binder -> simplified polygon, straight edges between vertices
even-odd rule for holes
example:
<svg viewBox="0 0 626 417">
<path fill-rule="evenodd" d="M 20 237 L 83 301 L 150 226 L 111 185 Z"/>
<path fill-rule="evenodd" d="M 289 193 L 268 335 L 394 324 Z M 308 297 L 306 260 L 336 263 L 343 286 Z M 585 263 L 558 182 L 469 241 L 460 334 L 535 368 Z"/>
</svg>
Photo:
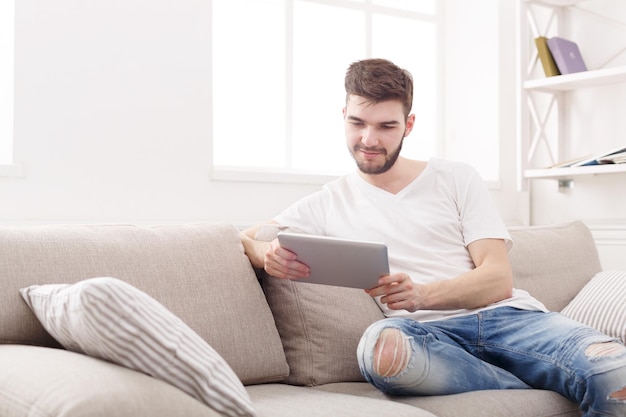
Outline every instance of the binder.
<svg viewBox="0 0 626 417">
<path fill-rule="evenodd" d="M 567 74 L 586 71 L 587 69 L 578 47 L 576 43 L 559 37 L 551 37 L 547 42 L 548 47 L 561 74 Z"/>
</svg>

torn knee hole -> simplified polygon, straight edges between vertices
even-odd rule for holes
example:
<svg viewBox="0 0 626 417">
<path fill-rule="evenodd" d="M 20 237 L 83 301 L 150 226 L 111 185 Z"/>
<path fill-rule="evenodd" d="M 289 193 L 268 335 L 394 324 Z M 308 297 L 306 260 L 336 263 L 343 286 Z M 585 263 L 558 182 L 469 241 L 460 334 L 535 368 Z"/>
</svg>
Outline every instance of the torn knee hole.
<svg viewBox="0 0 626 417">
<path fill-rule="evenodd" d="M 612 399 L 623 401 L 626 401 L 626 387 L 625 387 L 620 390 L 610 395 L 609 398 Z"/>
<path fill-rule="evenodd" d="M 591 344 L 585 351 L 585 355 L 588 357 L 594 357 L 611 356 L 617 354 L 621 354 L 625 352 L 626 348 L 622 344 L 612 341 L 610 342 L 604 342 Z"/>
<path fill-rule="evenodd" d="M 375 347 L 374 358 L 374 372 L 379 375 L 385 377 L 390 377 L 399 375 L 408 365 L 411 355 L 411 347 L 409 341 L 399 329 L 388 328 L 381 331 Z"/>
</svg>

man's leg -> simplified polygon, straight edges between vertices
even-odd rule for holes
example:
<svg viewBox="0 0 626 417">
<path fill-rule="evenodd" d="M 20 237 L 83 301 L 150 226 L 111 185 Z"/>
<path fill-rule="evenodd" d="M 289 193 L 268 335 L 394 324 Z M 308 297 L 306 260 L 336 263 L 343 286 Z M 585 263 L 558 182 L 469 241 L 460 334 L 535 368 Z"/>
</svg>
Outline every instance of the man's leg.
<svg viewBox="0 0 626 417">
<path fill-rule="evenodd" d="M 557 313 L 548 313 L 521 311 L 509 308 L 500 308 L 479 313 L 482 324 L 484 338 L 477 345 L 471 348 L 475 355 L 498 366 L 508 370 L 533 387 L 555 391 L 579 403 L 586 416 L 626 416 L 626 348 L 621 342 L 588 327 L 584 326 Z"/>
<path fill-rule="evenodd" d="M 382 391 L 394 395 L 438 395 L 458 393 L 475 390 L 528 388 L 530 387 L 508 372 L 474 357 L 461 346 L 458 339 L 432 325 L 420 323 L 410 319 L 390 318 L 374 323 L 365 331 L 358 348 L 358 358 L 361 371 L 367 380 Z M 476 337 L 478 329 L 476 315 L 453 320 L 457 328 L 461 328 Z"/>
</svg>

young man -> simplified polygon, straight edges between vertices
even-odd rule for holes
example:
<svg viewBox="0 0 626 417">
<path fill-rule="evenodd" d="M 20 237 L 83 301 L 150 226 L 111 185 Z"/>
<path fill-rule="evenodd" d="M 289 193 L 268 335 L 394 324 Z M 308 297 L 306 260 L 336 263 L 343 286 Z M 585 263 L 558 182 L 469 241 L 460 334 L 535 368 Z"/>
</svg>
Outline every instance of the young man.
<svg viewBox="0 0 626 417">
<path fill-rule="evenodd" d="M 512 274 L 507 252 L 510 245 L 510 237 L 482 181 L 474 170 L 466 165 L 433 158 L 427 162 L 407 159 L 400 155 L 403 141 L 415 124 L 415 115 L 411 114 L 413 87 L 411 74 L 386 60 L 371 59 L 352 63 L 346 74 L 346 105 L 343 112 L 347 145 L 358 167 L 357 171 L 328 184 L 320 191 L 297 202 L 269 222 L 303 230 L 307 233 L 373 241 L 384 241 L 388 244 L 391 274 L 380 278 L 378 286 L 367 291 L 379 304 L 387 318 L 371 325 L 361 339 L 357 354 L 362 373 L 376 388 L 393 395 L 441 395 L 476 390 L 532 387 L 556 391 L 579 403 L 586 416 L 607 415 L 626 415 L 626 347 L 618 341 L 555 313 L 549 313 L 542 304 L 526 292 L 512 288 Z M 309 275 L 308 267 L 297 260 L 296 255 L 280 247 L 277 239 L 270 243 L 254 240 L 258 226 L 242 232 L 242 241 L 252 264 L 279 278 L 298 279 Z"/>
</svg>

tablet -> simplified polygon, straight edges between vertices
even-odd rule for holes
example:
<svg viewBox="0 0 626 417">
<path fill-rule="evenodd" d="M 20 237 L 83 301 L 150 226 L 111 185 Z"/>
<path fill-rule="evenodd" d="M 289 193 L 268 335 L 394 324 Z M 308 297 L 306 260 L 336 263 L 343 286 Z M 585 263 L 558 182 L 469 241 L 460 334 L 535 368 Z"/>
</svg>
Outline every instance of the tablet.
<svg viewBox="0 0 626 417">
<path fill-rule="evenodd" d="M 281 232 L 277 236 L 281 246 L 295 253 L 299 261 L 310 267 L 310 276 L 295 281 L 310 283 L 367 289 L 375 287 L 380 276 L 389 274 L 388 258 L 386 245 L 382 243 L 342 239 L 333 237 Z"/>
</svg>

